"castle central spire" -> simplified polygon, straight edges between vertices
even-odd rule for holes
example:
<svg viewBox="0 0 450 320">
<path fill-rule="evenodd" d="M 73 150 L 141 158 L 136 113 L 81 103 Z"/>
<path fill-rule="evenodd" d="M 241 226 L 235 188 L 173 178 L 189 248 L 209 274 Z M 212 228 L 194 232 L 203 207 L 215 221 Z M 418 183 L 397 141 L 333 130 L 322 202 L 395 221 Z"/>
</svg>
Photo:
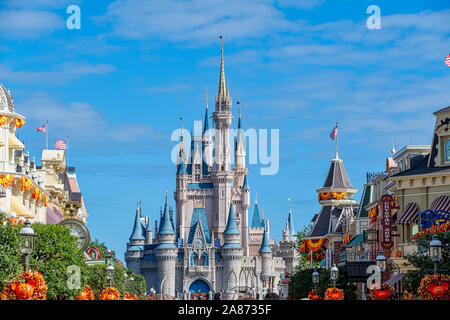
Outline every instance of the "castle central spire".
<svg viewBox="0 0 450 320">
<path fill-rule="evenodd" d="M 220 36 L 221 42 L 221 56 L 220 75 L 219 80 L 218 97 L 217 97 L 219 101 L 223 101 L 226 97 L 227 93 L 225 75 L 224 65 L 223 46 L 223 38 L 224 37 Z"/>
</svg>

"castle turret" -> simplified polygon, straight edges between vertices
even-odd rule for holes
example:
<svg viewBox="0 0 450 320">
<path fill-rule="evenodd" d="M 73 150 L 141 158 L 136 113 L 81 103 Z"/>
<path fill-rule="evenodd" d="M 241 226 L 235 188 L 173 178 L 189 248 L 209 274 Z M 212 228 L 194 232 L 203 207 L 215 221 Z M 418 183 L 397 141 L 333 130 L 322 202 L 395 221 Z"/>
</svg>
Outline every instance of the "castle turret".
<svg viewBox="0 0 450 320">
<path fill-rule="evenodd" d="M 212 135 L 210 131 L 209 121 L 208 106 L 208 99 L 206 95 L 206 106 L 203 130 L 203 165 L 203 175 L 207 175 L 211 169 L 213 165 L 212 158 L 212 150 L 213 148 Z"/>
<path fill-rule="evenodd" d="M 231 299 L 233 295 L 238 289 L 239 284 L 238 282 L 243 256 L 243 248 L 241 244 L 241 238 L 239 230 L 237 226 L 235 214 L 233 205 L 230 205 L 230 208 L 226 228 L 223 233 L 224 239 L 224 244 L 221 249 L 221 253 L 224 260 L 224 267 L 223 271 L 224 283 L 224 287 L 226 295 L 225 299 Z"/>
<path fill-rule="evenodd" d="M 239 107 L 239 115 L 237 133 L 235 140 L 234 146 L 235 162 L 235 166 L 234 170 L 235 174 L 235 183 L 237 187 L 243 187 L 244 179 L 247 173 L 246 163 L 246 143 L 244 133 L 241 124 L 241 110 Z"/>
<path fill-rule="evenodd" d="M 160 225 L 158 231 L 158 244 L 155 249 L 155 256 L 157 261 L 158 283 L 162 284 L 162 294 L 166 294 L 171 296 L 175 296 L 175 267 L 177 255 L 177 248 L 175 244 L 176 234 L 173 228 L 167 202 L 167 191 L 163 215 L 161 218 Z M 156 289 L 160 291 L 160 288 Z"/>
<path fill-rule="evenodd" d="M 145 243 L 145 236 L 143 233 L 143 229 L 141 220 L 140 215 L 140 203 L 138 199 L 138 201 L 133 229 L 133 230 L 129 238 L 129 243 L 125 255 L 125 259 L 127 267 L 135 273 L 140 274 L 140 259 L 142 255 L 143 247 Z"/>
<path fill-rule="evenodd" d="M 272 259 L 273 253 L 269 243 L 269 239 L 268 235 L 267 228 L 264 229 L 263 237 L 260 250 L 259 251 L 261 258 L 261 279 L 267 289 L 268 287 L 268 278 L 271 274 L 272 270 L 271 269 Z"/>
</svg>

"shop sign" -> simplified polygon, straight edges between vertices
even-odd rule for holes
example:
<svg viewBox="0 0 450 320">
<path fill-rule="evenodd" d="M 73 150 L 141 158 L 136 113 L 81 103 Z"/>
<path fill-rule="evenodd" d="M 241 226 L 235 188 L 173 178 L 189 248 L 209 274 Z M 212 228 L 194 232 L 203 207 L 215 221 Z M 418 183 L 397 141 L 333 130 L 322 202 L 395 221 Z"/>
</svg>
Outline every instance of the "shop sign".
<svg viewBox="0 0 450 320">
<path fill-rule="evenodd" d="M 387 194 L 386 194 L 381 197 L 381 244 L 384 248 L 389 249 L 393 246 L 392 223 L 391 212 L 393 197 Z"/>
</svg>

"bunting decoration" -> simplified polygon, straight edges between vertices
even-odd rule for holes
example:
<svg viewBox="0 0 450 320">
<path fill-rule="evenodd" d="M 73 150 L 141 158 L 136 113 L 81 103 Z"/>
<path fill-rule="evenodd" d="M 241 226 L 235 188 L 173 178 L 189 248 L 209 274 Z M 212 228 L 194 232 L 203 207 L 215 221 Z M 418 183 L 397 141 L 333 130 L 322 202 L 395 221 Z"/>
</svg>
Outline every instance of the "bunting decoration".
<svg viewBox="0 0 450 320">
<path fill-rule="evenodd" d="M 1 174 L 0 177 L 0 184 L 3 188 L 7 188 L 12 182 L 14 179 L 13 175 L 11 174 Z"/>
<path fill-rule="evenodd" d="M 47 207 L 49 199 L 47 195 L 45 193 L 44 195 L 44 206 Z"/>
<path fill-rule="evenodd" d="M 1 115 L 0 118 L 0 126 L 4 126 L 7 122 L 8 121 L 8 117 L 4 115 Z"/>
<path fill-rule="evenodd" d="M 325 241 L 325 238 L 320 238 L 322 239 L 312 240 L 306 240 L 306 244 L 309 250 L 309 251 L 316 252 L 321 248 Z"/>
<path fill-rule="evenodd" d="M 344 198 L 346 194 L 345 192 L 333 192 L 332 195 L 334 199 L 340 200 Z"/>
<path fill-rule="evenodd" d="M 36 199 L 36 203 L 38 203 L 41 199 L 43 194 L 42 190 L 37 187 L 38 186 L 33 186 L 32 198 L 35 199 Z"/>
<path fill-rule="evenodd" d="M 373 222 L 377 219 L 376 218 L 378 211 L 378 206 L 376 206 L 368 210 L 369 217 L 371 221 L 372 222 Z"/>
<path fill-rule="evenodd" d="M 15 118 L 15 122 L 16 128 L 20 128 L 25 124 L 25 120 L 19 118 Z"/>
<path fill-rule="evenodd" d="M 21 191 L 25 191 L 31 189 L 33 185 L 33 183 L 30 179 L 26 177 L 22 177 L 22 184 Z"/>
</svg>

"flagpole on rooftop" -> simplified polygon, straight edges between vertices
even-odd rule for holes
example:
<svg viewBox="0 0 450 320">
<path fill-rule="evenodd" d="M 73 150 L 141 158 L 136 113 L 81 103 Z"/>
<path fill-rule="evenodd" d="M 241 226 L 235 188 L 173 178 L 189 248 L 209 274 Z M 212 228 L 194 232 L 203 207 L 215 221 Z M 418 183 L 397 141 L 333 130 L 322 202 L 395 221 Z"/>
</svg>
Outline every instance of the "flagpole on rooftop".
<svg viewBox="0 0 450 320">
<path fill-rule="evenodd" d="M 69 165 L 68 167 L 69 161 L 69 137 L 70 131 L 67 131 L 65 139 L 66 141 L 66 169 L 68 169 Z"/>
<path fill-rule="evenodd" d="M 336 157 L 334 158 L 339 159 L 338 152 L 338 135 L 339 137 L 338 128 L 337 130 L 338 126 L 338 120 L 336 117 Z"/>
</svg>

